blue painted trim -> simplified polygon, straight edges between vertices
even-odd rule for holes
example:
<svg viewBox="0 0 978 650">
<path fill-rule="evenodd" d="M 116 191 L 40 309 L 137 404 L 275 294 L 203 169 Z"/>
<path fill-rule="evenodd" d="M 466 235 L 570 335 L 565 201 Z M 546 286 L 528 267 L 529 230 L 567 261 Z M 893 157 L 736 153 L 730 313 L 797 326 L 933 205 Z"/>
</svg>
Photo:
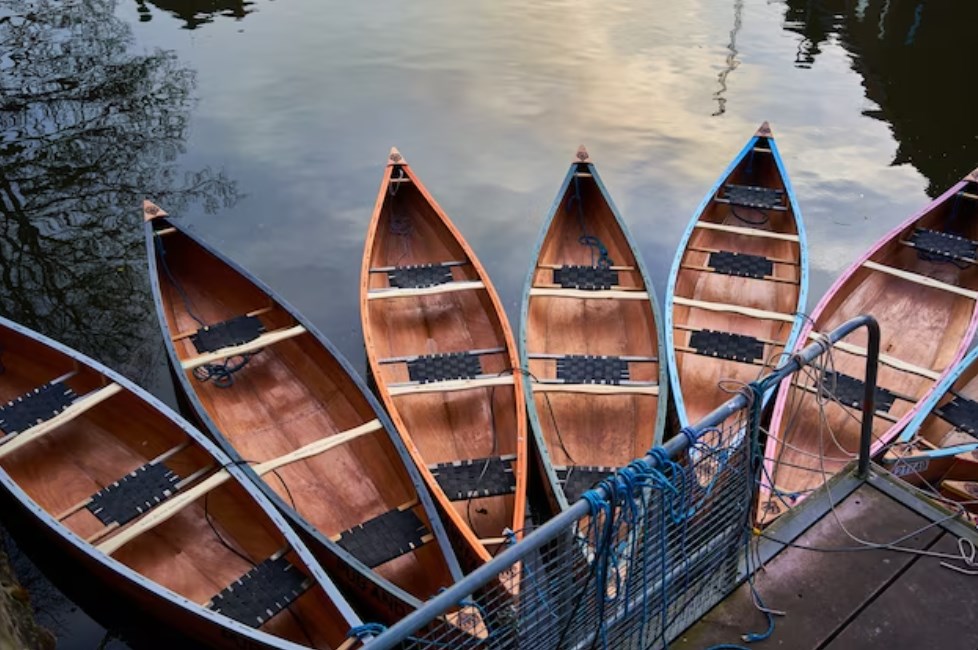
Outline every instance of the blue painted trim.
<svg viewBox="0 0 978 650">
<path fill-rule="evenodd" d="M 668 279 L 665 300 L 665 331 L 669 368 L 678 368 L 675 348 L 673 312 L 675 286 L 681 262 L 696 224 L 722 185 L 740 164 L 757 143 L 759 136 L 754 135 L 727 167 L 700 202 L 678 245 Z M 806 309 L 809 277 L 808 245 L 801 212 L 791 183 L 773 136 L 766 138 L 782 180 L 795 219 L 800 249 L 798 314 L 795 319 L 784 350 L 791 351 L 796 345 L 798 337 L 805 322 L 802 312 Z M 678 373 L 671 372 L 671 389 L 681 427 L 685 427 L 690 424 L 680 386 Z M 764 404 L 768 403 L 777 388 L 772 386 L 763 396 Z"/>
<path fill-rule="evenodd" d="M 978 348 L 975 348 L 960 361 L 942 381 L 938 383 L 915 415 L 896 439 L 893 444 L 908 443 L 916 436 L 926 419 L 930 417 L 939 402 L 967 370 L 974 364 L 978 363 Z M 957 454 L 978 449 L 978 442 L 974 445 L 960 445 L 950 448 L 935 450 L 921 450 L 913 456 L 920 457 L 936 458 L 953 454 L 945 453 L 950 449 L 957 449 Z"/>
<path fill-rule="evenodd" d="M 669 383 L 662 315 L 656 293 L 645 263 L 620 213 L 600 177 L 594 164 L 588 163 L 587 168 L 613 215 L 635 259 L 638 268 L 649 295 L 657 334 L 659 375 L 658 381 L 660 390 L 653 442 L 653 446 L 661 444 L 669 401 Z M 572 162 L 552 205 L 539 231 L 531 256 L 532 261 L 523 286 L 518 337 L 518 348 L 521 367 L 525 372 L 529 373 L 529 362 L 526 342 L 530 291 L 543 244 L 556 216 L 568 193 L 579 163 Z M 561 510 L 565 510 L 570 506 L 561 488 L 545 443 L 530 380 L 527 375 L 524 386 L 530 429 L 537 451 L 543 462 L 546 478 Z"/>
<path fill-rule="evenodd" d="M 166 217 L 165 222 L 243 277 L 286 311 L 316 339 L 336 361 L 364 397 L 387 434 L 396 451 L 426 513 L 450 573 L 455 581 L 461 578 L 463 573 L 444 526 L 418 470 L 385 410 L 350 363 L 322 333 L 295 308 L 254 275 L 218 251 L 171 217 Z M 240 456 L 210 417 L 184 372 L 169 335 L 169 327 L 164 314 L 157 265 L 157 245 L 153 230 L 153 222 L 146 222 L 144 229 L 150 280 L 158 323 L 165 340 L 165 346 L 171 368 L 175 368 L 181 389 L 201 420 L 226 452 L 235 459 L 241 460 Z M 245 463 L 240 467 L 245 473 L 281 511 L 286 512 L 293 525 L 298 526 L 325 549 L 382 589 L 390 593 L 403 602 L 416 608 L 421 606 L 422 601 L 381 576 L 326 536 L 297 512 Z"/>
<path fill-rule="evenodd" d="M 0 317 L 0 325 L 53 349 L 103 375 L 160 412 L 161 416 L 173 422 L 208 453 L 228 472 L 269 517 L 336 607 L 342 617 L 353 627 L 363 623 L 310 552 L 272 504 L 223 451 L 157 398 L 127 379 L 95 360 L 75 350 L 10 320 Z M 299 650 L 305 647 L 258 630 L 222 615 L 163 587 L 110 556 L 103 553 L 71 531 L 36 503 L 4 470 L 0 467 L 0 484 L 53 534 L 88 557 L 94 562 L 105 566 L 123 578 L 160 598 L 175 604 L 194 616 L 231 630 L 239 635 L 270 646 L 287 650 Z"/>
</svg>

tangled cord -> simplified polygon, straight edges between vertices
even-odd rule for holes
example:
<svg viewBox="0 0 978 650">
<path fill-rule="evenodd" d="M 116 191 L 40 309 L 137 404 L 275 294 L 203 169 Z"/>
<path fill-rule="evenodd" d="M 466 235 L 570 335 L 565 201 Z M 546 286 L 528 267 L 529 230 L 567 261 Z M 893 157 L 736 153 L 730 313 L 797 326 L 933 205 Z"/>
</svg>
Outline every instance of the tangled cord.
<svg viewBox="0 0 978 650">
<path fill-rule="evenodd" d="M 233 375 L 243 369 L 250 361 L 252 357 L 263 350 L 259 350 L 255 352 L 227 357 L 223 362 L 211 364 L 204 364 L 193 369 L 193 376 L 202 383 L 212 380 L 218 388 L 230 388 L 234 383 Z"/>
</svg>

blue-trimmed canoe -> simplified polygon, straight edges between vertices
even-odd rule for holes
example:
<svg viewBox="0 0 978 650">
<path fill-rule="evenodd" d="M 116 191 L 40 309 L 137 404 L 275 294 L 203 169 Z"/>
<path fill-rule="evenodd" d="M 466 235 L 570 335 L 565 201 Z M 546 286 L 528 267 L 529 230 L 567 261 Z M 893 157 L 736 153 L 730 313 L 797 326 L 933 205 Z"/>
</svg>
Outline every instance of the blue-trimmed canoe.
<svg viewBox="0 0 978 650">
<path fill-rule="evenodd" d="M 158 640 L 171 635 L 211 648 L 339 648 L 359 618 L 305 546 L 273 506 L 232 461 L 199 432 L 141 388 L 88 357 L 6 319 L 0 318 L 0 404 L 0 489 L 4 522 L 22 541 L 23 548 L 71 570 L 71 583 L 83 582 L 86 595 L 108 594 L 162 628 Z"/>
<path fill-rule="evenodd" d="M 382 623 L 394 623 L 461 576 L 461 569 L 429 495 L 385 412 L 341 353 L 296 310 L 263 283 L 201 240 L 148 200 L 144 205 L 145 236 L 152 289 L 171 365 L 178 384 L 204 426 L 228 455 L 238 462 L 289 519 L 353 603 Z"/>
<path fill-rule="evenodd" d="M 936 488 L 941 481 L 978 481 L 978 347 L 969 353 L 935 388 L 919 408 L 914 416 L 882 456 L 881 463 L 893 473 L 911 484 Z"/>
<path fill-rule="evenodd" d="M 520 348 L 521 364 L 527 375 L 524 387 L 532 433 L 545 476 L 558 508 L 564 509 L 592 485 L 661 442 L 668 402 L 668 385 L 658 301 L 643 260 L 583 145 L 571 164 L 541 230 L 533 255 L 534 260 L 524 285 L 521 310 Z"/>
<path fill-rule="evenodd" d="M 808 262 L 806 238 L 797 202 L 769 125 L 765 121 L 715 183 L 697 209 L 680 242 L 669 277 L 665 303 L 665 328 L 673 394 L 681 427 L 697 421 L 729 398 L 731 392 L 759 377 L 767 366 L 775 366 L 781 353 L 792 348 L 801 329 L 808 284 Z"/>
</svg>

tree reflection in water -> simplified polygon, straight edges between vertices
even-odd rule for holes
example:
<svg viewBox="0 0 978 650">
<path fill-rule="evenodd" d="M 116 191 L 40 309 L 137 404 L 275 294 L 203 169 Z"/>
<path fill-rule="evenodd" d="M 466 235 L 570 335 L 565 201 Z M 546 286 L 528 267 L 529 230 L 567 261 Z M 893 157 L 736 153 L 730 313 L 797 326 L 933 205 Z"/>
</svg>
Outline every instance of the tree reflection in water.
<svg viewBox="0 0 978 650">
<path fill-rule="evenodd" d="M 200 204 L 210 211 L 236 202 L 237 186 L 221 173 L 206 169 L 187 173 L 176 163 L 186 140 L 195 84 L 195 72 L 181 66 L 174 52 L 160 50 L 144 56 L 128 52 L 132 39 L 129 26 L 114 16 L 115 3 L 108 0 L 8 0 L 0 10 L 0 297 L 0 313 L 88 353 L 146 384 L 158 370 L 162 352 L 147 282 L 139 216 L 141 199 L 151 197 L 177 215 L 190 204 Z"/>
<path fill-rule="evenodd" d="M 149 22 L 153 17 L 148 5 L 152 5 L 180 19 L 184 22 L 183 28 L 192 30 L 212 22 L 217 15 L 231 17 L 240 20 L 254 11 L 252 2 L 245 2 L 241 0 L 136 0 L 141 22 Z"/>
</svg>

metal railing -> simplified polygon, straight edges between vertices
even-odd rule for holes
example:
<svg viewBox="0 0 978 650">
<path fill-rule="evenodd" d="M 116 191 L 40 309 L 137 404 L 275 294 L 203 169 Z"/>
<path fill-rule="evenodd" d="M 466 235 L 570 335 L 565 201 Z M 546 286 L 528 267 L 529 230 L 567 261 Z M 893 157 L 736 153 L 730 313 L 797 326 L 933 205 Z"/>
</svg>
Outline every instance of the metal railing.
<svg viewBox="0 0 978 650">
<path fill-rule="evenodd" d="M 366 643 L 373 650 L 397 648 L 568 648 L 652 648 L 664 646 L 729 593 L 738 583 L 737 563 L 751 532 L 751 508 L 755 493 L 761 396 L 821 355 L 835 343 L 863 326 L 869 331 L 858 473 L 863 478 L 868 472 L 880 337 L 879 326 L 871 316 L 863 316 L 850 320 L 787 359 L 782 365 L 658 448 L 606 479 L 566 510 L 545 523 L 390 628 L 365 630 L 376 635 Z"/>
</svg>

